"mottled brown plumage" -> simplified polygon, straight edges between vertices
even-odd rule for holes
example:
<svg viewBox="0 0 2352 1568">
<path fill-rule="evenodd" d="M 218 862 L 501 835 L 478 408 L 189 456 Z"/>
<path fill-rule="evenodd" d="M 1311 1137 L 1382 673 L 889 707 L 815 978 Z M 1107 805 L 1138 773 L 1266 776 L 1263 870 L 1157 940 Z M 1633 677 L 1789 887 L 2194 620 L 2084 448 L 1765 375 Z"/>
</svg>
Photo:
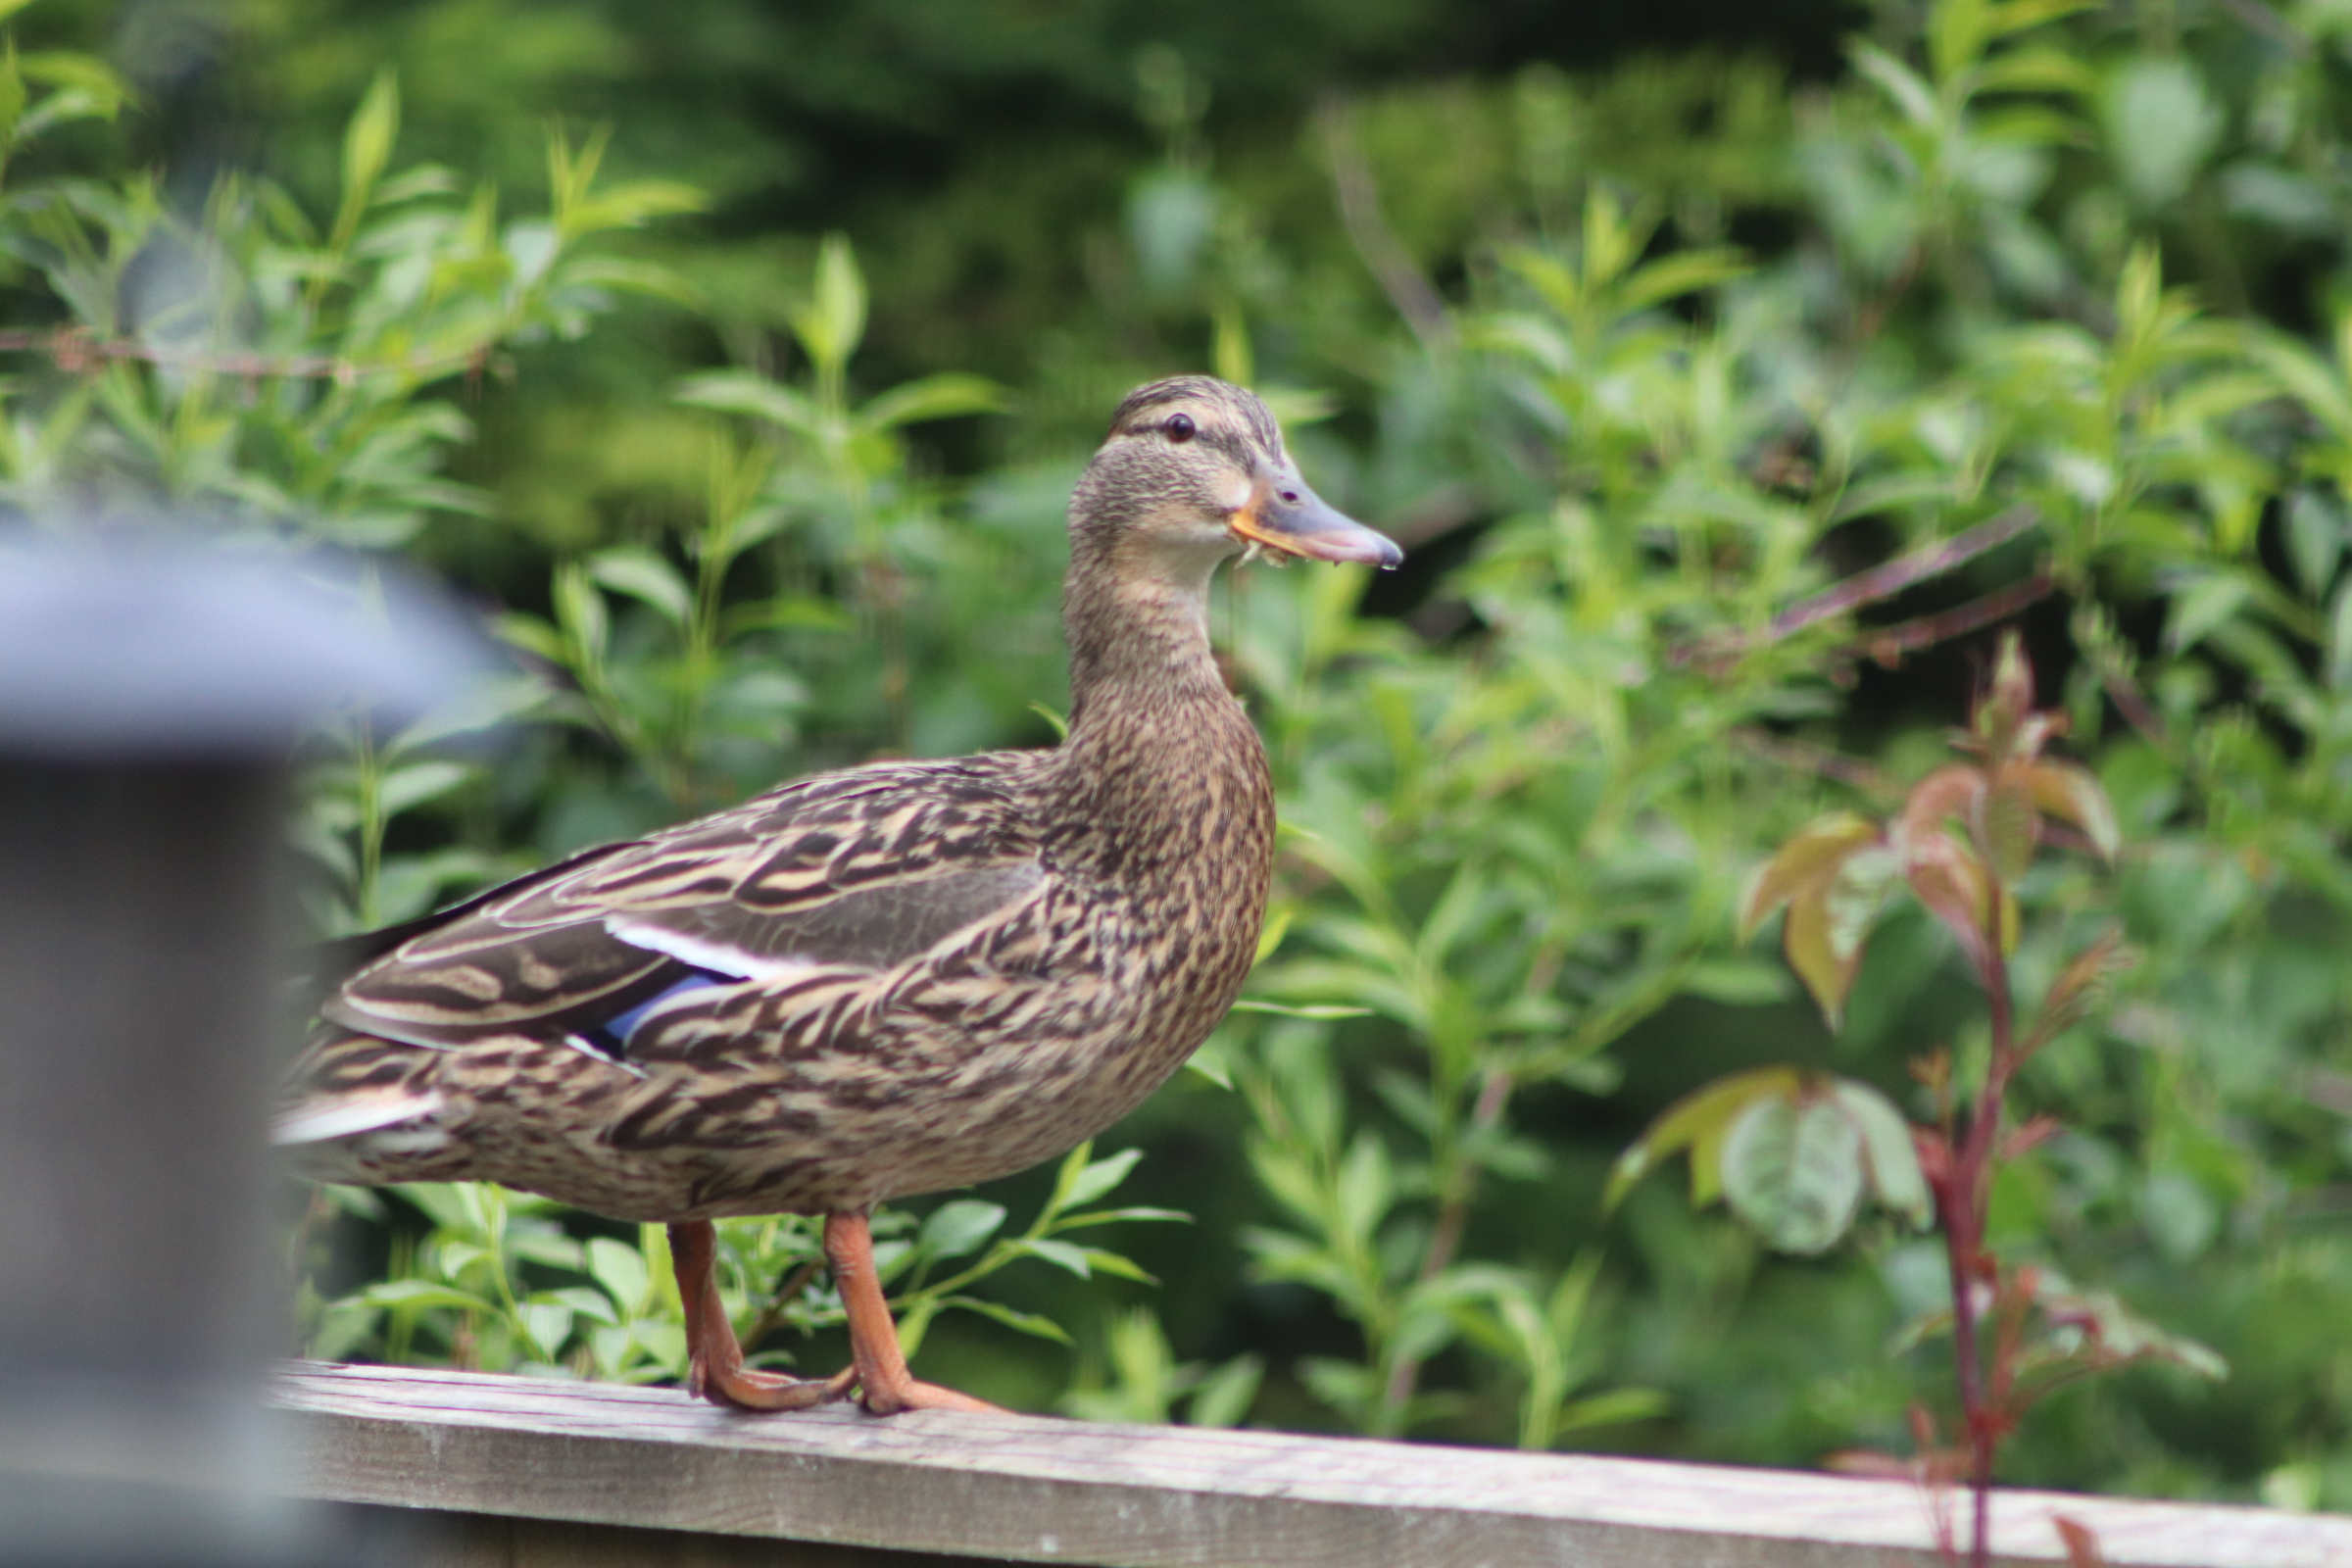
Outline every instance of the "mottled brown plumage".
<svg viewBox="0 0 2352 1568">
<path fill-rule="evenodd" d="M 1068 738 L 1053 750 L 875 765 L 811 777 L 644 840 L 595 849 L 400 932 L 335 990 L 293 1075 L 280 1132 L 302 1173 L 331 1181 L 494 1180 L 621 1218 L 672 1222 L 785 1211 L 838 1215 L 837 1272 L 858 1269 L 863 1211 L 879 1200 L 984 1181 L 1052 1157 L 1106 1127 L 1168 1078 L 1231 1005 L 1252 958 L 1266 897 L 1274 821 L 1264 752 L 1219 677 L 1204 629 L 1206 583 L 1217 563 L 1247 548 L 1393 564 L 1396 547 L 1328 510 L 1299 481 L 1261 403 L 1225 383 L 1189 376 L 1145 386 L 1127 399 L 1072 500 L 1065 610 L 1074 700 Z M 875 1408 L 957 1399 L 909 1381 L 872 1340 L 871 1303 L 854 1373 Z M 745 1403 L 803 1403 L 840 1395 L 851 1376 L 765 1398 L 771 1381 L 732 1369 L 730 1336 L 710 1350 L 714 1391 Z"/>
</svg>

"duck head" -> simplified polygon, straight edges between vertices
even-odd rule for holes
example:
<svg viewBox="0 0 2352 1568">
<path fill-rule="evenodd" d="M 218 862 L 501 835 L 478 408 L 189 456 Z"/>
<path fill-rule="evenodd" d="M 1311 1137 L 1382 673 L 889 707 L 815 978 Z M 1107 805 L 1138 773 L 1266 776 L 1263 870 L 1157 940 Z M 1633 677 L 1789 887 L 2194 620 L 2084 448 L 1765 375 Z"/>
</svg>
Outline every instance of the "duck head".
<svg viewBox="0 0 2352 1568">
<path fill-rule="evenodd" d="M 1279 427 L 1261 400 L 1247 390 L 1209 376 L 1181 376 L 1150 383 L 1129 394 L 1113 416 L 1109 433 L 1078 486 L 1070 513 L 1075 564 L 1094 556 L 1116 562 L 1123 574 L 1201 586 L 1219 562 L 1247 551 L 1259 551 L 1279 562 L 1285 557 L 1394 567 L 1403 559 L 1398 545 L 1331 508 L 1308 487 L 1285 450 Z"/>
</svg>

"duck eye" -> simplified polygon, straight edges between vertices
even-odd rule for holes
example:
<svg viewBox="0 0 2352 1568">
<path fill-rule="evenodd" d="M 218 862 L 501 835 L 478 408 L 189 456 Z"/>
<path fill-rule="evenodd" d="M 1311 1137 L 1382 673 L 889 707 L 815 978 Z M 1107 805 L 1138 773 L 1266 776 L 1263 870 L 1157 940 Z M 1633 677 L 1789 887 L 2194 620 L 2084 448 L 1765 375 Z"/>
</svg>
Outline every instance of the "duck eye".
<svg viewBox="0 0 2352 1568">
<path fill-rule="evenodd" d="M 1197 427 L 1192 417 L 1183 414 L 1176 414 L 1168 419 L 1163 428 L 1169 440 L 1178 443 L 1189 441 L 1196 433 Z"/>
</svg>

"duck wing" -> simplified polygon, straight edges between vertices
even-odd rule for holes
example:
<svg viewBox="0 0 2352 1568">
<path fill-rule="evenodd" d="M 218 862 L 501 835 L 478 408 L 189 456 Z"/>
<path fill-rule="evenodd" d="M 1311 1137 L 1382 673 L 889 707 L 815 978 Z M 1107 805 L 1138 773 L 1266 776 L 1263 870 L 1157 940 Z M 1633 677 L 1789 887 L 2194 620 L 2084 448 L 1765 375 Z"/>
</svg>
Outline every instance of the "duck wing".
<svg viewBox="0 0 2352 1568">
<path fill-rule="evenodd" d="M 731 809 L 639 840 L 602 848 L 481 896 L 429 921 L 351 975 L 320 1009 L 323 1016 L 352 1030 L 419 1046 L 454 1048 L 495 1036 L 567 1039 L 599 1054 L 618 1054 L 635 1012 L 686 986 L 775 978 L 811 967 L 889 968 L 1017 901 L 1044 881 L 1022 785 L 1041 754 L 1008 753 L 932 762 L 882 764 L 797 781 Z"/>
</svg>

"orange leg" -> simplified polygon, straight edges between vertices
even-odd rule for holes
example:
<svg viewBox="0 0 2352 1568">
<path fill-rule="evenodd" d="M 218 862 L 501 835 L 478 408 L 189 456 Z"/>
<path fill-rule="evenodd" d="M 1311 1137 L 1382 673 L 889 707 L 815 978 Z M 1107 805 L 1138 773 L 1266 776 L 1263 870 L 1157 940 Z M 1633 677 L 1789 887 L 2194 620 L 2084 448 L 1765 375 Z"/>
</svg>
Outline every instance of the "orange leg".
<svg viewBox="0 0 2352 1568">
<path fill-rule="evenodd" d="M 689 1355 L 688 1392 L 718 1404 L 763 1411 L 800 1409 L 844 1398 L 856 1378 L 856 1367 L 821 1381 L 747 1369 L 715 1281 L 715 1231 L 709 1221 L 669 1224 L 667 1233 L 684 1311 Z"/>
<path fill-rule="evenodd" d="M 941 1409 L 1003 1413 L 1000 1408 L 952 1390 L 915 1380 L 910 1375 L 876 1273 L 868 1219 L 861 1213 L 834 1213 L 825 1218 L 824 1248 L 848 1315 L 853 1354 L 852 1368 L 864 1407 L 873 1414 L 888 1415 L 910 1409 Z"/>
</svg>

